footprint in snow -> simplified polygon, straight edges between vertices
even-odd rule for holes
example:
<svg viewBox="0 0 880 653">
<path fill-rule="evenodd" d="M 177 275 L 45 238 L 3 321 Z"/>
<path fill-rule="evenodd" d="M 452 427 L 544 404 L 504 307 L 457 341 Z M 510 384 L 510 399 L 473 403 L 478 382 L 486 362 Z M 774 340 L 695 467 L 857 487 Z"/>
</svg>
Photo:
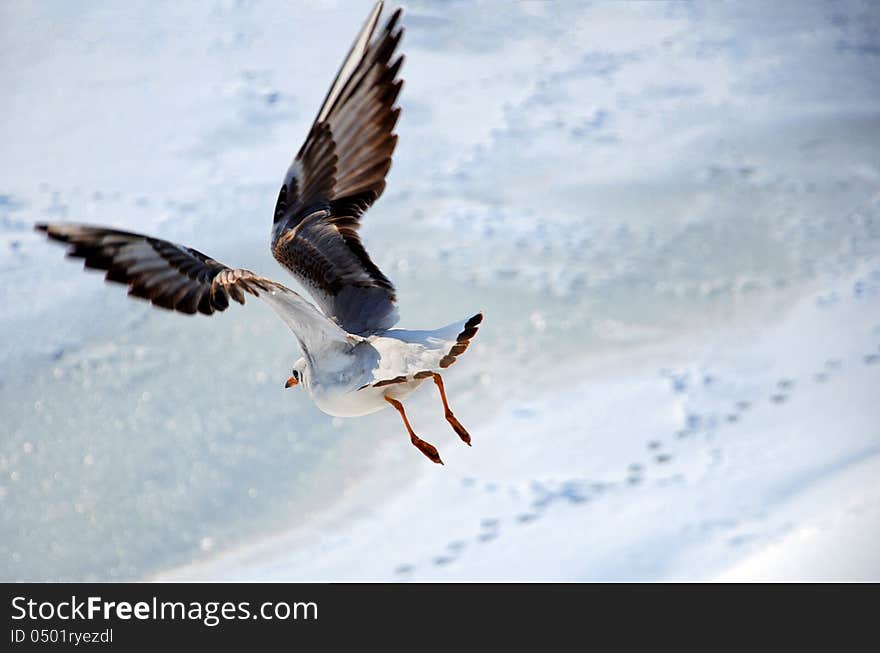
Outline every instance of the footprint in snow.
<svg viewBox="0 0 880 653">
<path fill-rule="evenodd" d="M 455 540 L 447 543 L 447 548 L 450 552 L 455 553 L 459 553 L 466 547 L 466 543 L 462 540 Z"/>
<path fill-rule="evenodd" d="M 480 527 L 480 531 L 476 538 L 478 542 L 483 543 L 489 542 L 495 539 L 499 536 L 499 527 L 500 521 L 496 518 L 485 518 L 481 520 Z"/>
<path fill-rule="evenodd" d="M 536 520 L 540 515 L 534 512 L 527 513 L 520 513 L 516 518 L 517 523 L 523 524 L 527 524 L 532 522 Z"/>
<path fill-rule="evenodd" d="M 631 463 L 627 468 L 627 472 L 626 483 L 631 486 L 640 484 L 643 480 L 644 466 L 639 463 Z"/>
<path fill-rule="evenodd" d="M 577 480 L 570 480 L 563 483 L 558 491 L 557 496 L 573 504 L 580 504 L 589 500 L 590 496 L 589 492 L 584 483 Z"/>
<path fill-rule="evenodd" d="M 412 574 L 414 570 L 414 566 L 410 564 L 399 564 L 394 570 L 394 574 L 400 576 L 407 576 Z"/>
<path fill-rule="evenodd" d="M 776 404 L 781 404 L 787 402 L 790 396 L 790 391 L 794 388 L 795 380 L 788 378 L 783 378 L 778 381 L 776 385 L 776 391 L 770 398 L 771 401 Z"/>
</svg>

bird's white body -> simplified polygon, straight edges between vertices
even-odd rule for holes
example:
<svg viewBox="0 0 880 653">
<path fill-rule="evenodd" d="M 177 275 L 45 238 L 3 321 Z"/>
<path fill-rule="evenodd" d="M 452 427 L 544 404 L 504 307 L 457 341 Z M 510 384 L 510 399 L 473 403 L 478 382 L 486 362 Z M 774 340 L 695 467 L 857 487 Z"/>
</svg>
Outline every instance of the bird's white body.
<svg viewBox="0 0 880 653">
<path fill-rule="evenodd" d="M 348 350 L 307 363 L 304 368 L 303 383 L 318 407 L 327 414 L 340 417 L 354 417 L 370 414 L 390 406 L 385 397 L 402 400 L 409 396 L 427 379 L 454 361 L 454 355 L 447 365 L 442 364 L 453 348 L 467 340 L 459 340 L 471 321 L 479 322 L 476 315 L 468 320 L 459 321 L 439 329 L 427 331 L 393 329 L 361 339 Z"/>
<path fill-rule="evenodd" d="M 338 385 L 306 382 L 306 386 L 316 405 L 326 414 L 337 417 L 358 417 L 374 413 L 391 406 L 384 397 L 388 396 L 401 401 L 414 392 L 424 380 L 419 379 L 400 383 L 388 388 L 369 386 L 365 388 L 348 390 Z"/>
</svg>

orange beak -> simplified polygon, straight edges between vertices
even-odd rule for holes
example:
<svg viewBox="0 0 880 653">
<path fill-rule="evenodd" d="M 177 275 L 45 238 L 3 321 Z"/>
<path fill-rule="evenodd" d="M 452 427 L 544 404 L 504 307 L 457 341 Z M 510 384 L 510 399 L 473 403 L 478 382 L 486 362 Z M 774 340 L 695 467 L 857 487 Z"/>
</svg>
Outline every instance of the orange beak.
<svg viewBox="0 0 880 653">
<path fill-rule="evenodd" d="M 293 377 L 292 376 L 286 381 L 285 386 L 285 388 L 290 388 L 294 386 L 298 385 L 298 381 Z"/>
</svg>

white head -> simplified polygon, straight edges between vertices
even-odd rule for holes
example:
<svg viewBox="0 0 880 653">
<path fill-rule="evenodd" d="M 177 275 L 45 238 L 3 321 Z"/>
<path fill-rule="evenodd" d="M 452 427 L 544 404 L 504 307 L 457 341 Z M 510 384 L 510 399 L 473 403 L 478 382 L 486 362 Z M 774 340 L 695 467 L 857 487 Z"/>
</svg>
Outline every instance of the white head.
<svg viewBox="0 0 880 653">
<path fill-rule="evenodd" d="M 292 376 L 286 381 L 285 388 L 293 387 L 305 381 L 306 359 L 302 357 L 294 363 L 292 370 Z"/>
</svg>

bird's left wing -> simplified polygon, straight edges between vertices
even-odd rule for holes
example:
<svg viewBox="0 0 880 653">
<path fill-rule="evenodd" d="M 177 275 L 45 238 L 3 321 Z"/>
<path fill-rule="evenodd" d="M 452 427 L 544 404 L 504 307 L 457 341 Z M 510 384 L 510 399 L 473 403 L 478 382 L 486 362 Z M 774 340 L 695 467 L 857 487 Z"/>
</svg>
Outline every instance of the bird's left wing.
<svg viewBox="0 0 880 653">
<path fill-rule="evenodd" d="M 349 348 L 355 340 L 297 293 L 276 282 L 243 269 L 232 269 L 194 249 L 153 237 L 109 228 L 74 224 L 36 224 L 36 229 L 45 232 L 49 238 L 69 245 L 68 256 L 85 259 L 85 267 L 106 271 L 105 280 L 129 286 L 129 295 L 151 301 L 155 306 L 188 314 L 201 313 L 207 315 L 228 309 L 230 298 L 241 304 L 245 304 L 245 292 L 258 297 L 270 306 L 293 332 L 307 357 L 324 348 Z"/>
</svg>

